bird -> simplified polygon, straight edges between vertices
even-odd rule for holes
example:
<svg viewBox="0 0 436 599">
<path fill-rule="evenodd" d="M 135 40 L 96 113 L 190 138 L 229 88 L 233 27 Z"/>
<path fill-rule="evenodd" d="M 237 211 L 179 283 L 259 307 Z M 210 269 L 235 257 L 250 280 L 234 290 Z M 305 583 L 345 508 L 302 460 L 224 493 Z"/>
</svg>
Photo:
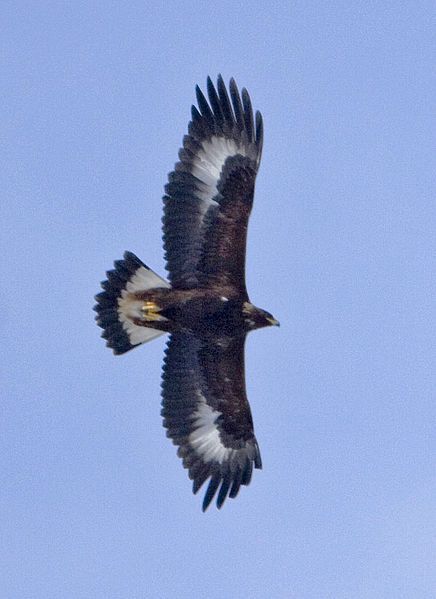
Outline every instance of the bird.
<svg viewBox="0 0 436 599">
<path fill-rule="evenodd" d="M 263 120 L 259 110 L 254 115 L 250 96 L 244 87 L 240 93 L 233 77 L 227 88 L 220 74 L 216 85 L 207 77 L 207 96 L 196 86 L 197 105 L 191 108 L 191 119 L 173 171 L 169 174 L 163 199 L 163 243 L 168 279 L 162 278 L 131 252 L 125 252 L 122 260 L 117 260 L 101 285 L 104 290 L 95 296 L 96 322 L 103 330 L 101 335 L 116 355 L 123 354 L 165 333 L 169 334 L 164 358 L 161 388 L 163 425 L 192 481 L 194 494 L 208 481 L 202 507 L 204 512 L 217 495 L 216 506 L 221 508 L 227 497 L 236 498 L 241 487 L 250 484 L 253 470 L 263 468 L 245 384 L 244 347 L 247 334 L 256 329 L 280 324 L 272 314 L 251 304 L 246 287 L 245 270 L 247 226 L 253 202 L 255 182 L 261 159 L 263 140 Z"/>
</svg>

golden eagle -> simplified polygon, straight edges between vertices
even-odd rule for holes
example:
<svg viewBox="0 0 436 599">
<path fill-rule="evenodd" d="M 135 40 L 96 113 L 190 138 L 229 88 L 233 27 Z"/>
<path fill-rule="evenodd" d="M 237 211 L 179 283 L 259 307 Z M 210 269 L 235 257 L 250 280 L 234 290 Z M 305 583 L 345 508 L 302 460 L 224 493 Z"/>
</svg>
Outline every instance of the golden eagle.
<svg viewBox="0 0 436 599">
<path fill-rule="evenodd" d="M 164 333 L 170 334 L 165 354 L 162 384 L 162 409 L 163 423 L 193 481 L 193 493 L 197 492 L 206 480 L 210 479 L 204 499 L 203 510 L 207 508 L 218 490 L 217 507 L 221 508 L 227 496 L 235 498 L 241 486 L 250 484 L 253 467 L 261 469 L 261 457 L 254 433 L 250 407 L 246 396 L 244 370 L 244 344 L 247 333 L 257 328 L 279 324 L 270 313 L 251 305 L 245 285 L 245 260 L 247 225 L 252 206 L 256 176 L 260 162 L 263 138 L 262 115 L 257 111 L 254 119 L 250 98 L 245 88 L 240 95 L 235 81 L 231 78 L 228 91 L 220 75 L 216 86 L 207 78 L 208 102 L 197 85 L 196 92 L 198 107 L 192 106 L 192 118 L 174 169 L 169 175 L 164 197 L 163 238 L 169 283 L 164 280 L 130 252 L 124 253 L 124 259 L 114 262 L 115 269 L 107 272 L 107 280 L 101 283 L 104 290 L 96 296 L 97 323 L 103 330 L 102 336 L 115 354 L 121 354 Z"/>
</svg>

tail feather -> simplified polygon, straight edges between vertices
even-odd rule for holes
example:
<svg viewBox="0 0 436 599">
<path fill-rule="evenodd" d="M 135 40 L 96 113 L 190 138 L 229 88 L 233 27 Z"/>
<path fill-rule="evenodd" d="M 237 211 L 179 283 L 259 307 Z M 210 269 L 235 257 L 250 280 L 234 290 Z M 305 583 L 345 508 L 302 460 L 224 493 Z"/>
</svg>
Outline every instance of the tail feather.
<svg viewBox="0 0 436 599">
<path fill-rule="evenodd" d="M 104 291 L 95 296 L 97 303 L 94 307 L 97 323 L 103 330 L 102 337 L 106 339 L 106 345 L 113 349 L 114 354 L 122 354 L 141 344 L 158 337 L 162 332 L 151 328 L 135 325 L 129 316 L 135 316 L 135 312 L 141 309 L 142 302 L 129 298 L 129 294 L 154 288 L 170 287 L 168 283 L 148 267 L 131 252 L 125 252 L 123 260 L 118 260 L 114 262 L 115 269 L 107 272 L 107 279 L 100 284 Z"/>
</svg>

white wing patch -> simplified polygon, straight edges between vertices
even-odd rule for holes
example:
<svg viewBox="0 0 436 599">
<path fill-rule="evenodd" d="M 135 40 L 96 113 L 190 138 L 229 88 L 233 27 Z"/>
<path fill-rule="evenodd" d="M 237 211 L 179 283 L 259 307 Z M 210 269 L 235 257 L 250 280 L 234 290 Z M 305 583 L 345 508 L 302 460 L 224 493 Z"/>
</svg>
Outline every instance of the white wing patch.
<svg viewBox="0 0 436 599">
<path fill-rule="evenodd" d="M 206 462 L 211 462 L 215 461 L 221 464 L 225 460 L 229 459 L 235 450 L 225 447 L 221 441 L 218 428 L 216 422 L 221 413 L 212 409 L 207 403 L 203 395 L 198 391 L 199 404 L 196 411 L 193 415 L 193 425 L 195 429 L 189 436 L 189 442 L 191 446 L 202 459 Z"/>
<path fill-rule="evenodd" d="M 201 199 L 207 203 L 206 210 L 209 204 L 216 204 L 213 198 L 218 192 L 217 187 L 221 174 L 223 166 L 228 158 L 239 154 L 243 156 L 247 155 L 245 147 L 240 145 L 233 139 L 228 139 L 224 137 L 212 136 L 210 140 L 206 140 L 201 143 L 202 148 L 194 158 L 192 173 L 198 179 L 203 182 L 205 186 L 204 191 L 199 192 Z"/>
<path fill-rule="evenodd" d="M 142 309 L 144 302 L 131 297 L 130 294 L 141 291 L 154 288 L 170 288 L 169 283 L 163 279 L 153 271 L 144 267 L 140 267 L 126 284 L 126 288 L 122 290 L 121 295 L 118 299 L 118 310 L 119 319 L 125 332 L 126 332 L 132 345 L 136 345 L 150 341 L 165 333 L 152 328 L 135 325 L 132 321 L 132 319 L 143 317 Z"/>
</svg>

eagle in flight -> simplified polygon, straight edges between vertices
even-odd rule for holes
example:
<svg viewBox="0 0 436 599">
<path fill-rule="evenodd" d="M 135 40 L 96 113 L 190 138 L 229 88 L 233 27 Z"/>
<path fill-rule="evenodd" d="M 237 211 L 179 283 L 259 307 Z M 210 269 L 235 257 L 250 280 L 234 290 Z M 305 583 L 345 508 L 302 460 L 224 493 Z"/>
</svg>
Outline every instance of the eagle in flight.
<svg viewBox="0 0 436 599">
<path fill-rule="evenodd" d="M 194 494 L 209 479 L 203 503 L 204 512 L 217 493 L 217 507 L 221 508 L 227 496 L 234 498 L 242 485 L 250 484 L 253 468 L 262 468 L 260 451 L 254 434 L 252 416 L 245 389 L 244 346 L 247 334 L 254 329 L 280 324 L 271 314 L 254 306 L 249 300 L 245 280 L 246 235 L 262 148 L 263 126 L 261 114 L 257 111 L 254 118 L 249 93 L 243 88 L 240 95 L 235 81 L 231 78 L 228 90 L 219 75 L 216 88 L 209 77 L 207 81 L 207 100 L 197 85 L 196 92 L 198 107 L 192 106 L 192 117 L 174 171 L 169 174 L 164 197 L 163 236 L 168 282 L 160 277 L 131 252 L 125 252 L 123 260 L 116 261 L 102 284 L 103 291 L 96 296 L 96 319 L 113 354 L 122 354 L 165 333 L 169 334 L 164 361 L 162 383 L 162 409 L 163 423 L 193 481 Z"/>
</svg>

